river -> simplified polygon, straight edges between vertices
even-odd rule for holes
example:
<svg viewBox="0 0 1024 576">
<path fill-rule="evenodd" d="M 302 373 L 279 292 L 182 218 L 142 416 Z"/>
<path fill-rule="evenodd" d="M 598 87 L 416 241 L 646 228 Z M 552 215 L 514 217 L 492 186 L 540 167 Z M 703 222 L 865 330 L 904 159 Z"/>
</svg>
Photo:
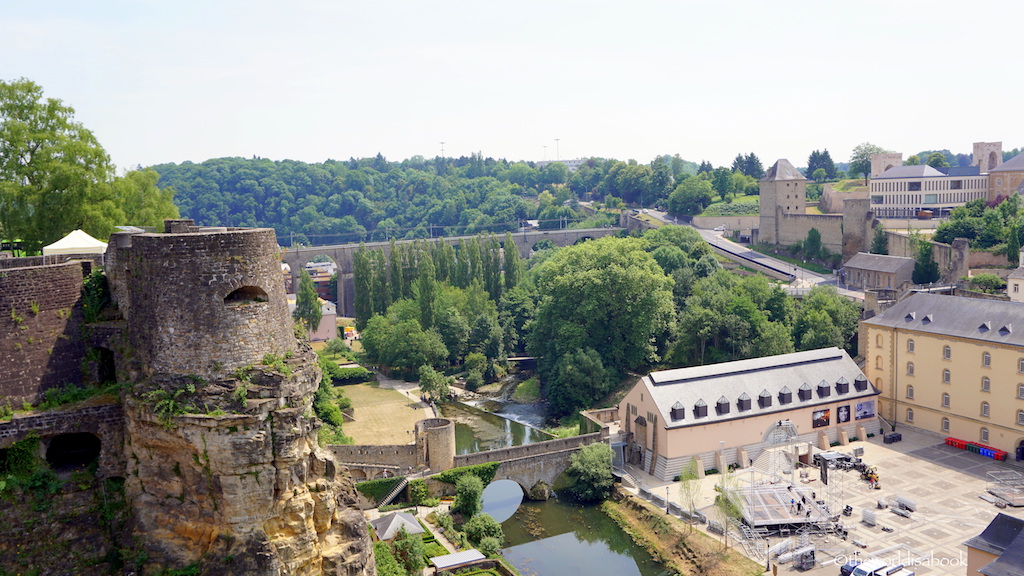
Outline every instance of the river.
<svg viewBox="0 0 1024 576">
<path fill-rule="evenodd" d="M 444 417 L 455 421 L 456 451 L 458 455 L 527 444 L 552 439 L 551 435 L 535 427 L 505 416 L 492 413 L 480 408 L 459 402 L 439 404 L 439 409 Z"/>
</svg>

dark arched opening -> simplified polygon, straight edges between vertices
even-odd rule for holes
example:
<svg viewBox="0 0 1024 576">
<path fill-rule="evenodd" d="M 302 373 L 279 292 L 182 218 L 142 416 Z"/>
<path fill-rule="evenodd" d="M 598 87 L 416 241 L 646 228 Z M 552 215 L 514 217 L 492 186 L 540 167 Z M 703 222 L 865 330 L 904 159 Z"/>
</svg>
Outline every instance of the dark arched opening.
<svg viewBox="0 0 1024 576">
<path fill-rule="evenodd" d="M 114 357 L 114 353 L 109 349 L 101 347 L 94 348 L 97 352 L 96 375 L 98 382 L 103 383 L 116 382 L 116 370 Z"/>
<path fill-rule="evenodd" d="M 92 433 L 73 433 L 55 436 L 50 441 L 46 453 L 46 459 L 53 470 L 58 472 L 83 468 L 99 460 L 101 448 L 101 440 Z"/>
<path fill-rule="evenodd" d="M 255 286 L 243 286 L 233 291 L 226 296 L 224 300 L 225 304 L 243 304 L 251 302 L 264 302 L 268 301 L 268 294 L 262 289 Z"/>
<path fill-rule="evenodd" d="M 583 236 L 574 242 L 574 245 L 583 243 L 584 242 L 593 240 L 594 238 L 590 236 Z"/>
</svg>

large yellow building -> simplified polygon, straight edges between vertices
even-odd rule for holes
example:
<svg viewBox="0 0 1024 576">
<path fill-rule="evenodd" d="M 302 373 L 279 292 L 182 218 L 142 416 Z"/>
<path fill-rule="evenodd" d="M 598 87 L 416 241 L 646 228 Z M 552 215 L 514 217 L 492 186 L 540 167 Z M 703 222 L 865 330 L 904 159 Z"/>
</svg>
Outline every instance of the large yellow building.
<svg viewBox="0 0 1024 576">
<path fill-rule="evenodd" d="M 1024 304 L 1019 303 L 930 294 L 914 294 L 874 317 L 863 321 L 861 333 L 866 375 L 881 392 L 880 416 L 890 421 L 965 440 L 982 443 L 1008 452 L 1011 456 L 1024 457 Z"/>
</svg>

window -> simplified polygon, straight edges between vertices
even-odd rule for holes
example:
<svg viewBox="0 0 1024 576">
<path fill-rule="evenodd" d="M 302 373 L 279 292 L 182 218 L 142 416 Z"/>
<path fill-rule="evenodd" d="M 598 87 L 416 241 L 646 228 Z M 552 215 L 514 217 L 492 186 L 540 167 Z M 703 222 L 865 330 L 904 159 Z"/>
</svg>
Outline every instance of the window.
<svg viewBox="0 0 1024 576">
<path fill-rule="evenodd" d="M 989 441 L 989 433 L 988 429 L 983 427 L 980 431 L 980 438 L 981 442 L 986 443 Z"/>
<path fill-rule="evenodd" d="M 906 392 L 906 396 L 909 400 L 914 398 L 914 387 L 912 386 L 907 386 Z"/>
<path fill-rule="evenodd" d="M 876 335 L 876 347 L 881 348 L 883 347 L 883 338 L 881 334 L 877 334 L 879 335 Z"/>
<path fill-rule="evenodd" d="M 982 366 L 985 367 L 990 367 L 991 363 L 991 356 L 988 352 L 984 352 L 982 356 Z"/>
<path fill-rule="evenodd" d="M 1020 373 L 1024 373 L 1024 358 L 1020 358 L 1022 359 L 1019 359 L 1018 372 Z"/>
<path fill-rule="evenodd" d="M 914 415 L 912 409 L 908 408 L 906 411 L 906 421 L 909 422 L 913 422 Z"/>
<path fill-rule="evenodd" d="M 1017 424 L 1021 426 L 1024 426 L 1024 410 L 1018 410 L 1017 415 Z"/>
<path fill-rule="evenodd" d="M 942 395 L 942 406 L 946 408 L 950 407 L 950 396 L 947 392 Z"/>
<path fill-rule="evenodd" d="M 1024 384 L 1018 384 L 1018 391 L 1017 398 L 1020 399 L 1024 399 Z"/>
<path fill-rule="evenodd" d="M 943 347 L 943 359 L 947 360 L 951 359 L 951 349 L 948 345 Z"/>
<path fill-rule="evenodd" d="M 884 196 L 882 195 L 872 195 L 871 198 L 871 204 L 874 204 L 879 205 L 884 204 Z"/>
<path fill-rule="evenodd" d="M 914 375 L 914 363 L 910 362 L 907 363 L 906 371 L 907 375 Z"/>
<path fill-rule="evenodd" d="M 915 349 L 915 344 L 914 340 L 911 339 L 907 341 L 907 352 L 910 353 L 914 353 Z"/>
<path fill-rule="evenodd" d="M 880 356 L 876 356 L 876 361 L 875 363 L 876 369 L 882 369 L 882 357 Z"/>
<path fill-rule="evenodd" d="M 908 182 L 907 186 L 908 184 L 907 191 L 920 191 L 921 189 L 921 182 Z"/>
<path fill-rule="evenodd" d="M 982 402 L 981 407 L 981 416 L 984 417 L 989 417 L 990 413 L 990 406 L 988 402 Z"/>
<path fill-rule="evenodd" d="M 944 368 L 942 378 L 943 383 L 950 383 L 951 379 L 951 375 L 950 370 Z"/>
<path fill-rule="evenodd" d="M 941 427 L 942 425 L 942 431 L 948 433 L 950 428 L 950 423 L 948 418 L 944 418 L 943 417 Z"/>
<path fill-rule="evenodd" d="M 983 377 L 981 383 L 981 387 L 982 391 L 986 392 L 990 392 L 990 379 L 987 377 Z"/>
<path fill-rule="evenodd" d="M 950 181 L 950 189 L 954 190 L 958 190 L 962 189 L 963 181 L 961 180 L 954 180 Z"/>
</svg>

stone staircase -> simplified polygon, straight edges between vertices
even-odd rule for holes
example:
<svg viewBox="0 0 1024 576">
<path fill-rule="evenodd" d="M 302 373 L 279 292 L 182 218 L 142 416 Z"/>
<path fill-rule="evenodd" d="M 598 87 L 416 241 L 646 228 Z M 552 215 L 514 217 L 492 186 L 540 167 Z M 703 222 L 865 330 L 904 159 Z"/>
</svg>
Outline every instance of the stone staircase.
<svg viewBox="0 0 1024 576">
<path fill-rule="evenodd" d="M 399 494 L 405 489 L 409 482 L 408 477 L 403 477 L 399 483 L 395 487 L 392 491 L 387 494 L 378 504 L 378 508 L 382 506 L 389 504 Z"/>
</svg>

